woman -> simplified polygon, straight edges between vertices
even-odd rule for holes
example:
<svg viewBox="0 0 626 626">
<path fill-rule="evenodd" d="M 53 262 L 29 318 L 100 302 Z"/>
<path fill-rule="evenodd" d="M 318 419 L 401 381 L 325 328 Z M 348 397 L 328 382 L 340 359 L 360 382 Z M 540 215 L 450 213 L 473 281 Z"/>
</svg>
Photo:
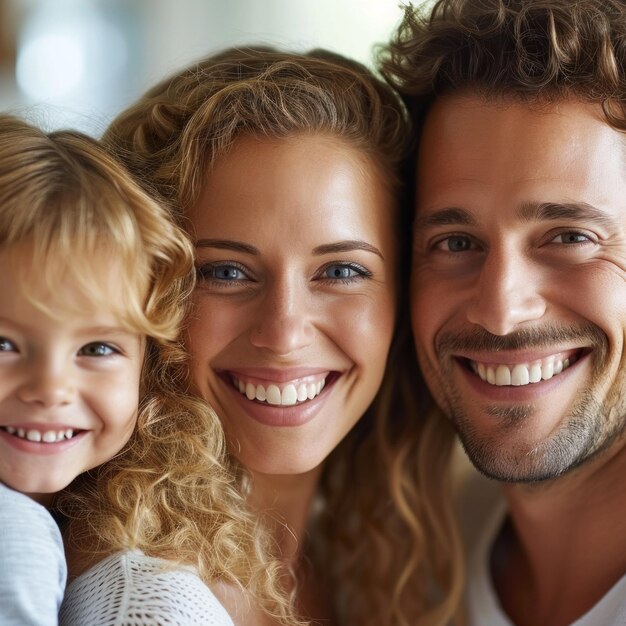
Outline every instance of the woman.
<svg viewBox="0 0 626 626">
<path fill-rule="evenodd" d="M 403 112 L 393 92 L 360 65 L 320 50 L 302 56 L 263 49 L 227 51 L 199 62 L 155 87 L 114 122 L 104 138 L 138 178 L 168 205 L 195 243 L 198 284 L 186 340 L 190 356 L 191 391 L 211 403 L 222 421 L 234 468 L 250 508 L 259 516 L 275 544 L 274 552 L 291 576 L 284 579 L 298 615 L 313 622 L 356 624 L 418 623 L 416 615 L 426 615 L 433 604 L 436 615 L 448 617 L 456 600 L 432 603 L 428 588 L 433 580 L 447 588 L 455 578 L 447 569 L 447 526 L 437 533 L 405 505 L 418 494 L 411 471 L 416 462 L 405 456 L 421 433 L 421 422 L 410 424 L 371 407 L 383 378 L 408 263 L 405 245 L 409 225 L 399 202 L 398 166 L 405 152 L 408 133 Z M 265 611 L 231 585 L 213 585 L 236 624 L 271 624 Z M 426 511 L 443 509 L 427 500 Z"/>
</svg>

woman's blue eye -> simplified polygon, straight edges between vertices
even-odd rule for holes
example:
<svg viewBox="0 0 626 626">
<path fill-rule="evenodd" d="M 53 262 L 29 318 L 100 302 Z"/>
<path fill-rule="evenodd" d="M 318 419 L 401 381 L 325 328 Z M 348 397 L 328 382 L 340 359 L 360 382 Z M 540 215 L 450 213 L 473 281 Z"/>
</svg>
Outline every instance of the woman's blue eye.
<svg viewBox="0 0 626 626">
<path fill-rule="evenodd" d="M 349 266 L 341 265 L 333 265 L 325 268 L 324 274 L 326 278 L 341 279 L 346 279 L 361 275 L 355 269 Z"/>
<path fill-rule="evenodd" d="M 8 339 L 4 337 L 0 337 L 0 352 L 8 352 L 15 351 L 16 349 L 15 345 L 9 340 Z"/>
<path fill-rule="evenodd" d="M 371 272 L 364 267 L 354 264 L 335 263 L 326 266 L 320 274 L 321 278 L 329 280 L 350 281 L 364 278 L 371 277 Z"/>
<path fill-rule="evenodd" d="M 247 277 L 243 270 L 236 266 L 224 264 L 220 265 L 214 265 L 208 264 L 197 268 L 198 277 L 203 280 L 232 281 L 236 281 L 245 280 Z"/>
<path fill-rule="evenodd" d="M 79 351 L 79 355 L 84 356 L 92 357 L 96 357 L 109 356 L 118 352 L 118 351 L 113 348 L 109 345 L 105 343 L 95 342 L 84 345 Z"/>
</svg>

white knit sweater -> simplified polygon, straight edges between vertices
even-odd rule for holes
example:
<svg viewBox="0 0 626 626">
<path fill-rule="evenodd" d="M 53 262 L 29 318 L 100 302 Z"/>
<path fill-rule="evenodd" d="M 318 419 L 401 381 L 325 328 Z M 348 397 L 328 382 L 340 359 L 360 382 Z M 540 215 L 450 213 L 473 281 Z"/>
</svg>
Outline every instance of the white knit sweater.
<svg viewBox="0 0 626 626">
<path fill-rule="evenodd" d="M 138 551 L 116 553 L 98 563 L 68 585 L 59 618 L 59 626 L 234 626 L 231 618 L 215 596 L 191 568 L 177 567 L 167 561 L 149 557 Z"/>
</svg>

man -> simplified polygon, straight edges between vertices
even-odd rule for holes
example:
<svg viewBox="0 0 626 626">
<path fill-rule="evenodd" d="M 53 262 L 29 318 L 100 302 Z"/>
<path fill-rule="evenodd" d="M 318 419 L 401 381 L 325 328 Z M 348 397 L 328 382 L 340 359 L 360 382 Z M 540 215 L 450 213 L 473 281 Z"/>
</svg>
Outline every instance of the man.
<svg viewBox="0 0 626 626">
<path fill-rule="evenodd" d="M 456 427 L 468 456 L 480 471 L 502 483 L 507 506 L 493 511 L 472 551 L 468 575 L 468 609 L 473 626 L 545 626 L 626 624 L 626 75 L 626 2 L 615 0 L 439 0 L 428 15 L 409 9 L 385 60 L 384 74 L 402 93 L 421 132 L 418 152 L 412 288 L 412 321 L 420 364 L 434 397 Z"/>
</svg>

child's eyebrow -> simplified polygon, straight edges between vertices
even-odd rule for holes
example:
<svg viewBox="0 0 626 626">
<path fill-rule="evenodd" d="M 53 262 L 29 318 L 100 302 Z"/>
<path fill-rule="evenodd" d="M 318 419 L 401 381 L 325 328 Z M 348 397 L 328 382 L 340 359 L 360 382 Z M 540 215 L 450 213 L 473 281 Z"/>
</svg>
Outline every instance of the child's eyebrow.
<svg viewBox="0 0 626 626">
<path fill-rule="evenodd" d="M 80 329 L 81 334 L 96 335 L 132 335 L 137 334 L 137 332 L 122 325 L 109 326 L 107 325 L 99 325 L 97 326 L 87 326 Z"/>
</svg>

